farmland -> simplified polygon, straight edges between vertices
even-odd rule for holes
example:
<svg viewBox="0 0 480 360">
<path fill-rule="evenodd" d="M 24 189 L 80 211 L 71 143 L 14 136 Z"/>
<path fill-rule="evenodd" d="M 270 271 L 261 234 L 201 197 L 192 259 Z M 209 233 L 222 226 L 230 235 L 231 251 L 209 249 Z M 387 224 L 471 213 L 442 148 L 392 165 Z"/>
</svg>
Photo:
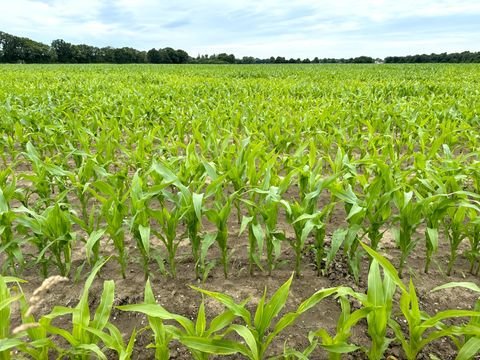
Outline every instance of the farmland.
<svg viewBox="0 0 480 360">
<path fill-rule="evenodd" d="M 24 356 L 32 358 L 179 358 L 281 359 L 396 358 L 473 358 L 480 348 L 480 253 L 480 67 L 476 65 L 276 65 L 262 66 L 58 65 L 0 66 L 0 360 Z"/>
</svg>

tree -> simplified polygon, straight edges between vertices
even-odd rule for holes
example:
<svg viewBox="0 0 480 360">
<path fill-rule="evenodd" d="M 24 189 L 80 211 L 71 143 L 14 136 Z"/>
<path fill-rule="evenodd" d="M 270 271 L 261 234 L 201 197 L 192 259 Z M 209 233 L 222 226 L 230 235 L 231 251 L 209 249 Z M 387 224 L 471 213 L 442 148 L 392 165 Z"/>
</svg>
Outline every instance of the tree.
<svg viewBox="0 0 480 360">
<path fill-rule="evenodd" d="M 222 62 L 226 63 L 230 63 L 231 64 L 235 63 L 235 56 L 232 54 L 229 55 L 225 53 L 221 53 L 217 55 L 217 59 Z"/>
<path fill-rule="evenodd" d="M 74 62 L 74 50 L 72 44 L 68 43 L 61 39 L 57 39 L 52 42 L 51 46 L 54 51 L 55 52 L 57 61 L 61 63 L 70 63 Z"/>
<path fill-rule="evenodd" d="M 241 61 L 241 63 L 246 64 L 254 64 L 255 62 L 255 58 L 250 56 L 244 56 Z"/>
<path fill-rule="evenodd" d="M 147 52 L 147 62 L 152 63 L 160 63 L 160 55 L 159 51 L 154 48 L 153 48 Z"/>
</svg>

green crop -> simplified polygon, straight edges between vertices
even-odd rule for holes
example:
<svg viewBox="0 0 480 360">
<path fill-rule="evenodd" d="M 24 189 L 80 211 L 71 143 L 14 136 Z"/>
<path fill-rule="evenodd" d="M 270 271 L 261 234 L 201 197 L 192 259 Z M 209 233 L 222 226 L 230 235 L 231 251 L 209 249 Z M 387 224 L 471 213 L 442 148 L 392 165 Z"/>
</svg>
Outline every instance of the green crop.
<svg viewBox="0 0 480 360">
<path fill-rule="evenodd" d="M 0 253 L 4 253 L 7 257 L 3 263 L 0 272 L 5 273 L 8 269 L 12 272 L 16 273 L 16 266 L 17 264 L 21 269 L 25 263 L 20 241 L 14 237 L 14 221 L 17 217 L 16 213 L 12 210 L 10 203 L 16 198 L 21 198 L 17 192 L 16 181 L 13 172 L 9 167 L 0 172 Z M 12 175 L 12 181 L 7 183 L 7 179 Z"/>
<path fill-rule="evenodd" d="M 464 317 L 476 319 L 480 316 L 480 312 L 467 310 L 447 310 L 441 311 L 431 316 L 421 310 L 417 294 L 412 280 L 410 278 L 409 287 L 405 286 L 394 267 L 384 258 L 367 246 L 362 244 L 364 248 L 383 268 L 387 275 L 391 280 L 401 291 L 401 295 L 399 303 L 400 310 L 408 326 L 408 336 L 403 332 L 399 323 L 393 318 L 388 318 L 388 325 L 393 331 L 397 340 L 399 341 L 405 353 L 407 359 L 416 359 L 420 351 L 431 342 L 439 338 L 455 335 L 459 333 L 458 329 L 454 326 L 448 327 L 442 322 L 447 319 Z"/>
<path fill-rule="evenodd" d="M 335 334 L 318 330 L 305 350 L 285 348 L 285 356 L 313 357 L 328 348 L 332 357 L 358 347 L 372 358 L 381 358 L 391 340 L 401 344 L 409 358 L 415 356 L 434 335 L 446 336 L 459 346 L 459 357 L 469 356 L 476 348 L 478 327 L 468 322 L 477 316 L 466 314 L 467 324 L 451 326 L 449 320 L 428 313 L 418 304 L 416 284 L 400 283 L 398 279 L 418 269 L 406 269 L 415 251 L 425 251 L 422 265 L 427 273 L 434 263 L 447 274 L 471 273 L 476 277 L 480 268 L 480 192 L 478 93 L 479 66 L 450 64 L 363 66 L 312 65 L 280 66 L 204 66 L 16 65 L 0 66 L 0 163 L 0 263 L 2 274 L 21 276 L 24 270 L 46 276 L 58 273 L 81 280 L 108 256 L 117 260 L 123 279 L 136 274 L 138 262 L 147 280 L 190 269 L 183 277 L 206 281 L 219 264 L 226 278 L 234 265 L 248 266 L 251 276 L 274 275 L 280 267 L 300 275 L 314 268 L 319 276 L 326 276 L 344 261 L 358 285 L 363 282 L 366 255 L 361 243 L 366 240 L 374 251 L 389 251 L 388 234 L 392 229 L 399 255 L 394 269 L 383 259 L 370 256 L 367 294 L 350 292 L 336 293 L 342 315 Z M 104 328 L 85 330 L 78 341 L 53 344 L 57 336 L 40 327 L 29 329 L 18 338 L 24 344 L 10 348 L 33 358 L 65 352 L 66 356 L 87 356 L 76 345 L 96 342 L 100 352 L 128 357 L 130 345 L 121 342 L 115 329 L 107 323 Z M 219 346 L 225 341 L 234 348 L 225 351 L 249 357 L 271 355 L 259 345 L 266 337 L 250 318 L 250 326 L 238 315 L 232 328 L 228 325 L 209 339 Z M 194 341 L 189 335 L 167 332 L 178 322 L 157 318 L 151 324 L 157 353 L 165 355 L 165 344 L 171 341 Z M 372 344 L 354 344 L 353 327 L 366 326 Z M 198 342 L 189 349 L 206 357 L 205 343 Z M 408 332 L 394 324 L 397 315 L 408 324 Z M 144 302 L 153 306 L 153 291 L 146 291 Z M 11 308 L 28 302 L 22 292 Z M 107 279 L 104 295 L 113 291 L 113 285 Z M 22 323 L 40 323 L 42 319 L 24 318 Z M 361 310 L 346 304 L 354 298 Z M 445 248 L 449 251 L 447 264 L 443 261 Z M 13 315 L 19 322 L 23 311 Z"/>
<path fill-rule="evenodd" d="M 221 261 L 225 278 L 228 276 L 228 266 L 229 262 L 228 249 L 228 221 L 230 213 L 232 209 L 232 205 L 237 196 L 237 193 L 233 193 L 227 197 L 222 195 L 222 189 L 218 188 L 216 195 L 217 195 L 213 207 L 206 210 L 205 214 L 209 221 L 216 226 L 215 240 L 220 250 L 221 256 Z"/>
<path fill-rule="evenodd" d="M 111 176 L 108 181 L 100 180 L 95 182 L 92 189 L 89 189 L 97 200 L 101 203 L 101 217 L 106 223 L 106 231 L 109 235 L 117 252 L 116 256 L 117 260 L 120 265 L 122 277 L 126 278 L 127 256 L 125 241 L 125 232 L 124 225 L 125 219 L 128 213 L 128 209 L 127 202 L 129 194 L 126 184 L 126 174 L 123 172 Z M 96 241 L 92 243 L 97 247 Z M 94 258 L 99 258 L 97 253 Z"/>
<path fill-rule="evenodd" d="M 140 312 L 148 316 L 149 321 L 149 325 L 154 334 L 156 354 L 156 359 L 169 359 L 169 352 L 168 345 L 171 340 L 174 339 L 179 341 L 190 349 L 194 359 L 199 360 L 207 359 L 209 353 L 224 354 L 229 352 L 222 352 L 219 348 L 224 348 L 226 343 L 218 333 L 231 324 L 236 316 L 233 311 L 227 310 L 218 315 L 207 325 L 204 302 L 201 303 L 195 322 L 183 316 L 169 312 L 163 307 L 155 302 L 149 281 L 147 283 L 145 293 L 145 300 L 144 304 L 127 305 L 117 307 L 121 310 L 126 311 Z M 163 321 L 173 321 L 178 326 L 164 324 Z"/>
<path fill-rule="evenodd" d="M 236 316 L 242 319 L 243 324 L 237 324 L 233 323 L 229 325 L 229 332 L 234 332 L 242 338 L 246 345 L 230 341 L 219 343 L 214 341 L 197 338 L 191 340 L 190 346 L 214 354 L 230 354 L 239 353 L 252 360 L 260 360 L 265 359 L 268 348 L 280 333 L 293 324 L 300 315 L 309 310 L 324 299 L 340 290 L 340 288 L 332 288 L 319 290 L 307 299 L 301 303 L 295 311 L 287 313 L 276 319 L 284 307 L 288 298 L 290 286 L 293 278 L 292 276 L 275 292 L 268 301 L 266 297 L 266 288 L 253 313 L 249 312 L 245 306 L 248 301 L 245 301 L 239 304 L 235 302 L 233 298 L 221 293 L 195 288 L 198 291 L 216 300 L 222 304 Z"/>
<path fill-rule="evenodd" d="M 99 346 L 99 342 L 102 342 L 104 346 L 116 352 L 119 359 L 129 359 L 133 350 L 134 341 L 136 334 L 135 329 L 131 335 L 128 344 L 125 344 L 119 330 L 110 321 L 110 315 L 113 307 L 115 283 L 111 280 L 105 281 L 99 304 L 92 319 L 89 307 L 89 291 L 95 277 L 98 272 L 105 263 L 103 262 L 98 264 L 91 272 L 86 282 L 78 304 L 73 308 L 62 307 L 58 306 L 53 309 L 51 313 L 42 317 L 39 321 L 41 327 L 45 329 L 48 333 L 57 335 L 61 337 L 69 344 L 69 348 L 59 350 L 62 356 L 71 356 L 83 359 L 88 359 L 93 354 L 101 359 L 106 359 L 105 350 Z M 57 317 L 71 315 L 72 330 L 69 330 L 58 327 L 52 324 L 53 320 Z"/>
<path fill-rule="evenodd" d="M 26 208 L 22 208 L 18 210 L 19 216 L 17 221 L 26 231 L 30 232 L 29 240 L 38 250 L 38 257 L 34 260 L 41 265 L 42 275 L 46 278 L 49 272 L 48 267 L 51 263 L 57 267 L 61 275 L 66 277 L 70 272 L 72 261 L 72 249 L 75 241 L 76 235 L 72 228 L 73 221 L 71 215 L 63 203 L 57 203 L 50 206 L 41 213 L 37 213 Z"/>
<path fill-rule="evenodd" d="M 399 223 L 399 227 L 394 229 L 394 233 L 396 242 L 401 251 L 399 267 L 399 276 L 402 277 L 405 263 L 409 255 L 415 248 L 417 241 L 415 237 L 415 231 L 421 222 L 422 220 L 422 209 L 423 205 L 421 201 L 417 201 L 414 197 L 414 193 L 411 192 L 398 191 L 394 193 L 394 202 L 398 212 L 397 218 Z"/>
</svg>

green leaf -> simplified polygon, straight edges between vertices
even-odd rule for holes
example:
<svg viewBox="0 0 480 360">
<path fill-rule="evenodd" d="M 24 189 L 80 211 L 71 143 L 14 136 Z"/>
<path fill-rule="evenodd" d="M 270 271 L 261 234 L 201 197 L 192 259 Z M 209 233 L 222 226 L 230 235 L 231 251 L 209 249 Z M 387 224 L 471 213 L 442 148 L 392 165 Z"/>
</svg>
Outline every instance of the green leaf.
<svg viewBox="0 0 480 360">
<path fill-rule="evenodd" d="M 265 308 L 262 318 L 261 316 L 262 322 L 258 328 L 262 334 L 269 328 L 274 318 L 278 315 L 285 305 L 288 298 L 289 292 L 290 287 L 293 279 L 293 273 L 288 280 L 274 293 L 269 301 L 265 304 Z"/>
<path fill-rule="evenodd" d="M 95 313 L 93 322 L 91 323 L 91 327 L 95 329 L 102 330 L 106 325 L 109 321 L 112 308 L 114 300 L 115 284 L 113 280 L 109 280 L 104 282 L 104 287 L 101 298 L 100 303 Z"/>
<path fill-rule="evenodd" d="M 139 225 L 139 227 L 138 227 L 142 243 L 144 249 L 147 255 L 150 253 L 150 226 L 147 226 Z"/>
<path fill-rule="evenodd" d="M 206 318 L 204 301 L 202 301 L 199 308 L 195 327 L 195 331 L 197 335 L 202 336 L 205 330 L 206 326 Z"/>
<path fill-rule="evenodd" d="M 86 352 L 95 354 L 98 358 L 104 360 L 108 360 L 106 356 L 96 344 L 80 344 L 74 349 L 77 350 L 81 350 Z"/>
<path fill-rule="evenodd" d="M 133 304 L 131 305 L 117 306 L 117 308 L 123 311 L 130 311 L 135 312 L 142 313 L 148 316 L 159 318 L 163 320 L 173 320 L 180 324 L 185 330 L 189 334 L 194 334 L 195 332 L 194 326 L 192 321 L 187 318 L 183 316 L 170 313 L 159 304 Z"/>
<path fill-rule="evenodd" d="M 384 270 L 391 278 L 397 286 L 401 288 L 403 292 L 408 292 L 406 287 L 399 277 L 397 271 L 393 265 L 386 259 L 379 254 L 368 246 L 362 242 L 360 242 L 361 245 L 370 256 L 376 260 L 377 260 Z"/>
<path fill-rule="evenodd" d="M 192 199 L 195 213 L 199 222 L 203 221 L 202 220 L 202 206 L 204 194 L 198 194 L 194 192 L 192 195 Z"/>
<path fill-rule="evenodd" d="M 345 239 L 348 233 L 348 229 L 336 229 L 333 234 L 332 237 L 331 242 L 331 246 L 327 254 L 327 258 L 325 268 L 328 268 L 334 259 Z"/>
<path fill-rule="evenodd" d="M 239 235 L 241 235 L 245 230 L 249 224 L 253 221 L 253 217 L 249 217 L 243 216 L 242 218 L 241 227 L 240 225 Z"/>
<path fill-rule="evenodd" d="M 455 359 L 458 360 L 469 360 L 471 359 L 480 352 L 480 338 L 478 337 L 473 337 L 468 340 L 462 347 L 458 353 Z"/>
<path fill-rule="evenodd" d="M 248 356 L 249 352 L 246 347 L 236 342 L 228 340 L 213 339 L 209 338 L 204 338 L 196 336 L 186 336 L 180 338 L 180 342 L 189 348 L 205 353 L 219 355 L 230 355 L 239 353 Z"/>
<path fill-rule="evenodd" d="M 427 228 L 428 238 L 434 252 L 436 252 L 438 248 L 438 240 L 439 238 L 438 229 L 434 228 Z"/>
<path fill-rule="evenodd" d="M 86 242 L 86 255 L 88 259 L 90 258 L 93 251 L 93 249 L 95 245 L 102 237 L 105 233 L 107 229 L 99 229 L 90 233 L 89 237 Z"/>
<path fill-rule="evenodd" d="M 311 308 L 327 297 L 332 295 L 338 292 L 343 287 L 336 287 L 332 288 L 322 289 L 316 292 L 307 299 L 301 303 L 297 310 L 298 313 L 303 313 Z"/>
<path fill-rule="evenodd" d="M 352 344 L 350 344 L 343 342 L 344 343 L 326 344 L 320 344 L 319 346 L 323 348 L 330 353 L 340 354 L 344 354 L 352 352 L 357 350 L 361 348 L 360 347 Z"/>
<path fill-rule="evenodd" d="M 232 324 L 231 327 L 235 332 L 243 338 L 250 350 L 252 355 L 251 358 L 253 360 L 260 360 L 259 355 L 259 350 L 258 348 L 256 339 L 251 330 L 245 326 L 242 325 Z"/>
<path fill-rule="evenodd" d="M 206 290 L 191 286 L 191 288 L 212 298 L 218 301 L 224 305 L 229 309 L 236 315 L 241 317 L 247 324 L 251 324 L 251 320 L 250 314 L 247 309 L 241 305 L 237 304 L 230 296 L 218 292 L 214 292 Z"/>
<path fill-rule="evenodd" d="M 236 316 L 231 310 L 227 310 L 216 316 L 210 323 L 210 325 L 208 329 L 205 333 L 206 336 L 209 336 L 214 333 L 223 329 L 233 323 L 233 322 L 236 317 Z"/>
<path fill-rule="evenodd" d="M 1 188 L 0 189 L 0 215 L 9 211 L 9 206 L 7 200 L 6 200 L 3 192 Z"/>
<path fill-rule="evenodd" d="M 80 300 L 72 314 L 73 334 L 74 338 L 83 341 L 88 342 L 88 340 L 84 339 L 85 335 L 86 335 L 85 330 L 89 325 L 90 319 L 90 313 L 88 300 L 88 296 L 89 290 L 98 272 L 109 259 L 109 258 L 98 264 L 93 268 L 84 285 L 84 288 Z"/>
<path fill-rule="evenodd" d="M 444 289 L 456 287 L 462 287 L 480 293 L 480 287 L 474 283 L 470 282 L 452 282 L 436 287 L 430 291 L 432 291 L 432 292 Z"/>
<path fill-rule="evenodd" d="M 3 338 L 5 339 L 0 339 L 0 357 L 1 359 L 2 355 L 1 353 L 5 351 L 12 351 L 10 350 L 25 343 L 20 339 L 12 338 Z"/>
</svg>

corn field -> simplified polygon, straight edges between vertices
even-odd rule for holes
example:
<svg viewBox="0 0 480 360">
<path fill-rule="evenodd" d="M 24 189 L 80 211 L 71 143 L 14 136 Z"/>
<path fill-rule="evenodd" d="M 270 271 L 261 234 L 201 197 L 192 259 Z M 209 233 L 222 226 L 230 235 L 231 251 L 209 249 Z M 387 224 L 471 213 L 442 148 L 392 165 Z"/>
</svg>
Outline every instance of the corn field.
<svg viewBox="0 0 480 360">
<path fill-rule="evenodd" d="M 276 359 L 433 359 L 432 349 L 445 347 L 451 359 L 473 359 L 480 351 L 480 195 L 480 68 L 476 65 L 345 65 L 213 66 L 9 65 L 0 67 L 0 322 L 0 360 L 21 358 L 42 359 L 103 359 L 180 358 L 176 349 L 185 349 L 185 358 Z M 195 317 L 168 310 L 156 295 L 165 283 L 187 285 L 195 305 Z M 335 326 L 303 329 L 301 345 L 287 341 L 303 319 L 320 313 L 326 302 L 336 308 Z M 240 280 L 259 282 L 277 278 L 273 288 L 239 299 L 215 285 Z M 61 284 L 78 284 L 82 290 L 72 304 L 57 304 L 41 312 L 44 295 Z M 118 302 L 116 286 L 135 281 L 141 285 L 141 296 L 134 301 Z M 426 306 L 422 297 L 457 295 L 443 310 Z M 118 315 L 144 319 L 128 332 L 114 321 Z M 297 297 L 291 287 L 306 278 L 311 285 Z M 336 271 L 342 279 L 334 284 L 325 281 Z M 96 301 L 91 301 L 93 283 L 100 284 Z"/>
</svg>

